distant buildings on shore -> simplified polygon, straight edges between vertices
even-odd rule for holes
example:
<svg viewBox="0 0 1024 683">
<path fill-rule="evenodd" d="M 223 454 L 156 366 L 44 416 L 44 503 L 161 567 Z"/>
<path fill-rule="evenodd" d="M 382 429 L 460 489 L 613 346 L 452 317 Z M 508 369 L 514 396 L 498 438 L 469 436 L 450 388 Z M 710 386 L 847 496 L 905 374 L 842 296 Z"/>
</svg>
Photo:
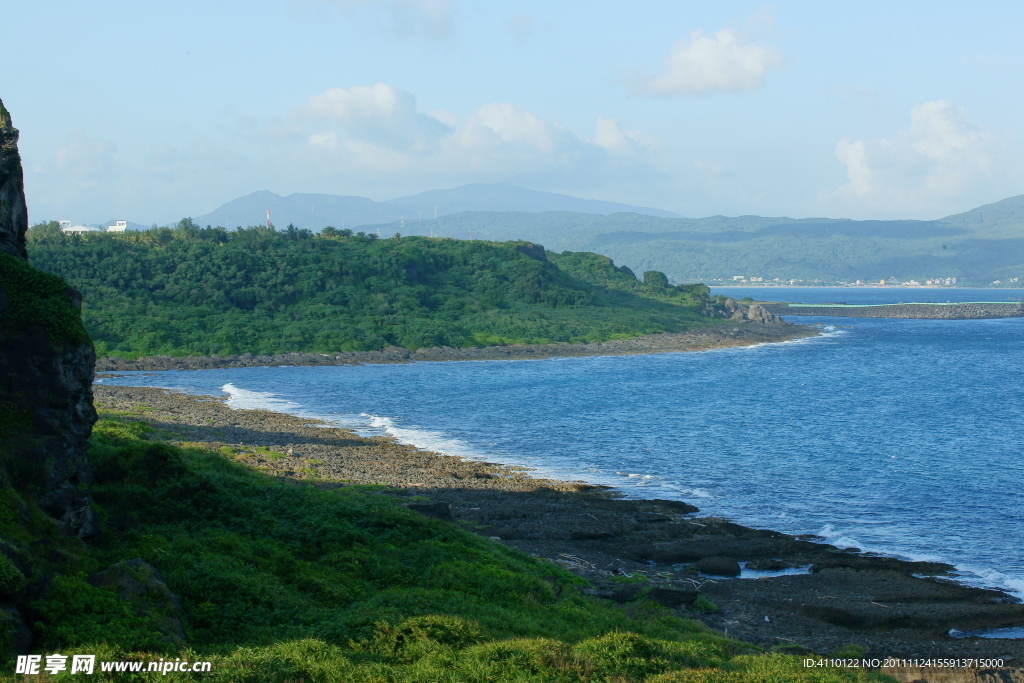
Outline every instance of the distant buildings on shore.
<svg viewBox="0 0 1024 683">
<path fill-rule="evenodd" d="M 61 220 L 59 224 L 61 232 L 68 234 L 79 234 L 93 232 L 124 233 L 127 228 L 127 221 L 122 220 L 116 221 L 115 225 L 107 226 L 105 230 L 100 228 L 80 225 L 73 226 L 69 220 Z"/>
<path fill-rule="evenodd" d="M 715 284 L 722 283 L 740 286 L 750 285 L 769 286 L 831 286 L 892 287 L 930 287 L 957 286 L 957 277 L 952 277 L 927 279 L 922 282 L 914 279 L 902 280 L 894 278 L 875 280 L 858 280 L 854 282 L 840 281 L 826 281 L 818 279 L 809 280 L 776 278 L 769 280 L 762 277 L 736 275 L 729 278 L 718 279 L 713 278 L 705 280 L 708 284 Z M 1019 278 L 1012 278 L 1007 282 L 1017 282 Z M 993 285 L 1002 283 L 996 280 Z"/>
</svg>

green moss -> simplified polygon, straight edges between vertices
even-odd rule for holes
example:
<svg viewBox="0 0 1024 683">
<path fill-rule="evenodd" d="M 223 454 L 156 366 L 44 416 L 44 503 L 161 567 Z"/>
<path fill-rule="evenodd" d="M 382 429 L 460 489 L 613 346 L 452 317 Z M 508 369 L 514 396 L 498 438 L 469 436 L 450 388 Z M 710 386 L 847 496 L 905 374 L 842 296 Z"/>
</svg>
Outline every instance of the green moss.
<svg viewBox="0 0 1024 683">
<path fill-rule="evenodd" d="M 7 300 L 0 318 L 0 336 L 13 335 L 28 327 L 39 326 L 45 330 L 52 344 L 77 345 L 89 341 L 78 309 L 67 297 L 69 286 L 63 278 L 35 269 L 25 261 L 14 257 L 0 251 L 0 285 Z"/>
</svg>

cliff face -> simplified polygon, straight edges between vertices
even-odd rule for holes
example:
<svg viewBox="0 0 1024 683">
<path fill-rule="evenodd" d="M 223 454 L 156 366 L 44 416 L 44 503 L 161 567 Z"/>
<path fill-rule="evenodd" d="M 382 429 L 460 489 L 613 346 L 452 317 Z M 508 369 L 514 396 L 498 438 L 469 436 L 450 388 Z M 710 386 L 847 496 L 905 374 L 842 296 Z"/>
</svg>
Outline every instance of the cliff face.
<svg viewBox="0 0 1024 683">
<path fill-rule="evenodd" d="M 9 113 L 0 100 L 0 250 L 17 257 L 27 259 L 25 236 L 28 227 L 27 212 L 24 194 L 22 170 L 20 156 L 17 148 L 18 132 L 12 125 Z"/>
<path fill-rule="evenodd" d="M 95 358 L 92 344 L 82 325 L 80 313 L 81 296 L 61 278 L 37 270 L 28 264 L 25 240 L 27 216 L 17 130 L 13 128 L 10 115 L 0 101 L 0 469 L 1 487 L 10 487 L 31 500 L 57 522 L 65 535 L 89 536 L 96 530 L 94 515 L 89 503 L 88 486 L 92 476 L 86 458 L 87 441 L 96 418 L 91 391 Z"/>
</svg>

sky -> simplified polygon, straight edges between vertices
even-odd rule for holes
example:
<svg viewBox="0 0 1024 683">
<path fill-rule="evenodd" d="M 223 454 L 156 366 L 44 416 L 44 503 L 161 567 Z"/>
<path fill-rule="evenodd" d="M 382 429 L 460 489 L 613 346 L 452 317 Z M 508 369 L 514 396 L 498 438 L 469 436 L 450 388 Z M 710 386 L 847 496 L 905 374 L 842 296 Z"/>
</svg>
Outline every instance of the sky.
<svg viewBox="0 0 1024 683">
<path fill-rule="evenodd" d="M 781 2 L 601 1 L 336 0 L 93 2 L 0 0 L 5 27 L 0 45 L 0 95 L 20 132 L 30 219 L 98 223 L 116 219 L 162 224 L 206 213 L 232 199 L 259 190 L 365 196 L 380 200 L 475 182 L 508 182 L 540 190 L 665 209 L 687 216 L 760 214 L 769 216 L 933 219 L 1024 193 L 1024 2 Z"/>
</svg>

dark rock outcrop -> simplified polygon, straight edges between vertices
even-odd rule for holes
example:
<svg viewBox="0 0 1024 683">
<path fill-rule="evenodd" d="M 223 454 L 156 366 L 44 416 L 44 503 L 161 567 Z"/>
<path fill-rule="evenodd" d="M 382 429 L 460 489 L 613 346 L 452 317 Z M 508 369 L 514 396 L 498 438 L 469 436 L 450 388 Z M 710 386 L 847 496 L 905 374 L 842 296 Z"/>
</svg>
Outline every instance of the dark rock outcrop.
<svg viewBox="0 0 1024 683">
<path fill-rule="evenodd" d="M 60 278 L 31 268 L 26 259 L 25 235 L 27 226 L 22 167 L 17 145 L 18 131 L 12 127 L 10 115 L 0 102 L 0 476 L 2 485 L 12 487 L 20 494 L 35 502 L 43 511 L 57 521 L 65 535 L 87 536 L 95 532 L 95 516 L 89 502 L 88 487 L 91 477 L 86 455 L 87 440 L 96 419 L 91 390 L 95 359 L 93 347 L 83 327 L 80 314 L 81 297 Z"/>
<path fill-rule="evenodd" d="M 23 172 L 17 146 L 19 133 L 12 125 L 10 115 L 0 100 L 0 250 L 19 258 L 27 259 L 25 236 L 28 226 L 27 209 L 24 195 Z"/>
</svg>

